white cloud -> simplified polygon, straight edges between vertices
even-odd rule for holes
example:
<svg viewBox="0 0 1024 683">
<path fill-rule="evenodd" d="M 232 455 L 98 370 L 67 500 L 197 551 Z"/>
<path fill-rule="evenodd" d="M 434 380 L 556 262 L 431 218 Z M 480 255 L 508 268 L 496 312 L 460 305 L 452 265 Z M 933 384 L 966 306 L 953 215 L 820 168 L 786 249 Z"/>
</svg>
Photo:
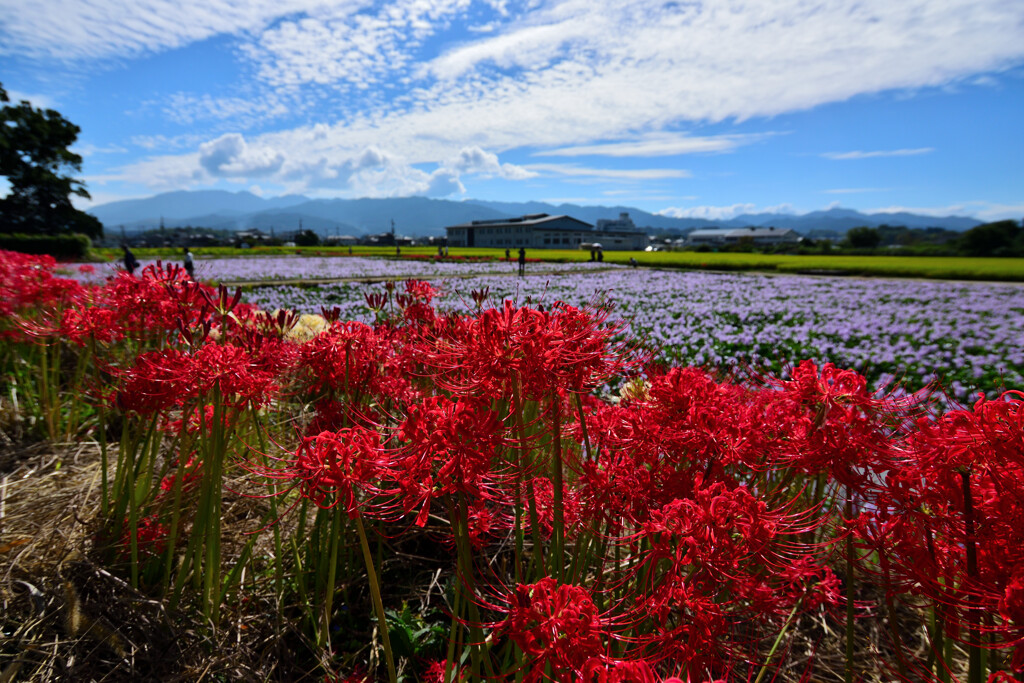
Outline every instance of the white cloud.
<svg viewBox="0 0 1024 683">
<path fill-rule="evenodd" d="M 286 158 L 281 152 L 265 147 L 253 147 L 247 144 L 243 136 L 237 133 L 228 133 L 214 140 L 201 144 L 199 148 L 199 163 L 211 176 L 234 177 L 258 177 L 271 175 L 280 169 Z"/>
<path fill-rule="evenodd" d="M 127 149 L 119 145 L 98 146 L 90 143 L 80 144 L 76 143 L 71 149 L 71 151 L 78 154 L 83 157 L 88 157 L 100 154 L 122 154 L 127 152 Z"/>
<path fill-rule="evenodd" d="M 258 73 L 257 82 L 228 97 L 179 93 L 179 122 L 213 121 L 231 125 L 205 134 L 247 130 L 247 116 L 283 117 L 292 100 L 263 101 L 276 88 L 299 91 L 297 103 L 310 125 L 247 138 L 250 154 L 218 165 L 214 149 L 208 163 L 222 175 L 250 170 L 282 177 L 287 161 L 274 173 L 277 149 L 306 162 L 310 175 L 304 177 L 297 163 L 290 168 L 301 177 L 365 188 L 377 172 L 385 186 L 368 190 L 388 194 L 406 188 L 430 190 L 431 174 L 414 166 L 433 163 L 458 175 L 447 163 L 455 151 L 471 146 L 498 155 L 515 148 L 546 148 L 545 156 L 642 156 L 727 151 L 762 139 L 757 135 L 691 137 L 663 132 L 702 122 L 770 116 L 871 93 L 964 83 L 1024 61 L 1024 3 L 1014 0 L 865 0 L 855 3 L 838 0 L 698 0 L 682 3 L 659 0 L 492 0 L 471 6 L 469 0 L 337 0 L 39 0 L 34 3 L 0 1 L 0 55 L 71 60 L 125 58 L 177 48 L 218 35 L 233 35 L 246 71 Z M 566 166 L 501 166 L 494 176 L 535 173 L 577 178 L 634 179 L 687 177 L 678 169 L 617 170 Z M 135 166 L 149 183 L 182 176 L 195 183 L 196 154 L 154 157 Z M 384 140 L 389 150 L 401 150 L 403 164 L 356 172 L 342 182 L 338 174 L 344 163 Z M 198 142 L 148 136 L 134 141 L 153 150 L 195 149 Z M 925 151 L 914 150 L 832 152 L 840 160 Z M 484 35 L 465 32 L 469 23 L 493 29 Z M 442 175 L 436 175 L 434 189 L 443 189 Z"/>
<path fill-rule="evenodd" d="M 259 97 L 248 98 L 238 97 L 212 97 L 206 94 L 199 96 L 187 93 L 179 92 L 170 95 L 163 107 L 164 114 L 170 120 L 183 125 L 191 125 L 198 122 L 231 120 L 234 125 L 247 128 L 256 123 L 286 116 L 292 112 L 294 103 L 290 103 L 278 93 L 274 92 L 261 93 Z"/>
<path fill-rule="evenodd" d="M 870 158 L 916 156 L 931 153 L 935 148 L 927 147 L 925 148 L 901 149 L 892 150 L 870 151 L 828 152 L 821 155 L 823 157 L 834 160 L 853 160 Z"/>
<path fill-rule="evenodd" d="M 473 173 L 488 177 L 501 177 L 507 179 L 518 180 L 535 177 L 537 174 L 523 167 L 507 163 L 500 163 L 497 155 L 486 151 L 477 146 L 463 147 L 458 154 L 445 163 L 446 167 L 457 173 Z"/>
<path fill-rule="evenodd" d="M 566 164 L 531 164 L 523 167 L 531 171 L 567 176 L 613 180 L 650 180 L 674 178 L 688 178 L 692 175 L 688 170 L 664 168 L 656 169 L 631 169 L 595 168 Z"/>
<path fill-rule="evenodd" d="M 50 96 L 43 94 L 31 94 L 16 90 L 6 90 L 7 94 L 11 104 L 17 104 L 23 101 L 29 102 L 33 107 L 41 109 L 54 109 L 57 105 L 56 99 Z"/>
<path fill-rule="evenodd" d="M 759 208 L 754 203 L 739 203 L 727 206 L 671 207 L 655 212 L 659 215 L 677 218 L 699 218 L 709 220 L 728 220 L 744 214 L 771 213 L 794 214 L 795 210 L 793 206 L 788 204 L 782 204 L 774 206 Z"/>
<path fill-rule="evenodd" d="M 375 146 L 370 146 L 353 156 L 331 159 L 327 157 L 321 157 L 315 161 L 288 162 L 282 169 L 280 175 L 281 180 L 289 184 L 291 191 L 328 190 L 342 193 L 348 196 L 373 197 L 405 196 L 418 195 L 440 197 L 464 193 L 465 189 L 456 171 L 441 166 L 430 174 L 411 165 L 405 159 Z"/>
<path fill-rule="evenodd" d="M 233 34 L 261 30 L 276 18 L 299 12 L 314 13 L 332 5 L 334 12 L 356 9 L 370 0 L 340 0 L 336 3 L 325 0 L 40 0 L 36 2 L 0 2 L 0 23 L 4 38 L 0 43 L 0 54 L 25 56 L 33 58 L 82 59 L 106 59 L 154 53 L 183 46 L 221 34 Z"/>
<path fill-rule="evenodd" d="M 245 54 L 258 64 L 261 79 L 274 86 L 291 86 L 310 83 L 341 85 L 365 90 L 394 74 L 404 74 L 416 64 L 415 52 L 425 40 L 444 28 L 449 20 L 465 12 L 471 0 L 397 0 L 373 11 L 353 12 L 354 6 L 341 5 L 334 10 L 283 22 L 265 31 L 243 49 Z"/>
<path fill-rule="evenodd" d="M 685 135 L 658 135 L 648 136 L 632 141 L 565 147 L 535 152 L 533 156 L 564 156 L 571 157 L 595 155 L 617 157 L 641 157 L 664 156 L 698 153 L 718 153 L 732 151 L 738 147 L 760 141 L 775 133 L 739 134 L 699 137 L 693 137 Z"/>
<path fill-rule="evenodd" d="M 199 144 L 205 140 L 204 136 L 196 133 L 189 133 L 175 136 L 166 136 L 161 134 L 151 135 L 138 135 L 130 137 L 130 143 L 147 150 L 155 150 L 160 149 L 170 151 L 174 151 L 194 148 Z"/>
</svg>

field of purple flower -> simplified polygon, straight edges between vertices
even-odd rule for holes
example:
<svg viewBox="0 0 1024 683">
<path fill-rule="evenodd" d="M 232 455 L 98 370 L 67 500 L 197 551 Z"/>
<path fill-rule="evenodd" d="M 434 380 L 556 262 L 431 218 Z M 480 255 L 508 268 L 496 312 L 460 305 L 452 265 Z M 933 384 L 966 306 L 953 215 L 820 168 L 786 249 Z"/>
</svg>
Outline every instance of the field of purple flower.
<svg viewBox="0 0 1024 683">
<path fill-rule="evenodd" d="M 897 380 L 912 390 L 937 379 L 957 401 L 968 401 L 978 389 L 993 394 L 1001 389 L 1024 387 L 1024 352 L 1018 342 L 1024 334 L 1024 288 L 1013 285 L 935 281 L 843 278 L 617 269 L 598 272 L 526 277 L 494 276 L 432 280 L 443 291 L 440 307 L 467 308 L 472 291 L 489 287 L 491 298 L 552 302 L 558 299 L 577 306 L 604 297 L 616 304 L 617 314 L 629 322 L 628 333 L 657 347 L 665 360 L 707 366 L 764 368 L 784 375 L 788 366 L 804 357 L 857 369 L 879 388 Z M 247 298 L 261 306 L 315 313 L 322 306 L 339 306 L 345 319 L 372 320 L 363 296 L 379 286 L 341 283 L 314 287 L 266 287 L 254 289 Z"/>
<path fill-rule="evenodd" d="M 395 259 L 337 256 L 248 256 L 232 258 L 195 258 L 196 279 L 204 281 L 231 282 L 274 280 L 290 280 L 395 277 L 420 279 L 442 277 L 458 277 L 471 274 L 510 274 L 516 271 L 516 261 L 467 261 L 463 260 Z M 81 273 L 75 263 L 64 268 L 60 275 L 99 284 L 115 273 L 120 266 L 120 261 L 96 266 L 94 272 Z M 570 263 L 530 263 L 530 268 L 547 272 L 584 271 L 607 265 L 594 262 Z M 155 262 L 144 260 L 141 267 Z"/>
</svg>

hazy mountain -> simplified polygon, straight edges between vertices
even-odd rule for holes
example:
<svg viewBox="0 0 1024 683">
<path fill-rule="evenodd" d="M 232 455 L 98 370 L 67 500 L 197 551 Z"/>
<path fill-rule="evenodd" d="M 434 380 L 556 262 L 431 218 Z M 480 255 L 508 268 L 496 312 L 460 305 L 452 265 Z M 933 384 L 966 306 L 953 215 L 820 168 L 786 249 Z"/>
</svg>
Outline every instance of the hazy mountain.
<svg viewBox="0 0 1024 683">
<path fill-rule="evenodd" d="M 854 227 L 866 226 L 875 227 L 885 224 L 895 226 L 900 225 L 912 228 L 940 227 L 952 230 L 964 231 L 982 223 L 972 218 L 954 216 L 940 217 L 927 216 L 908 213 L 884 213 L 866 214 L 850 209 L 834 208 L 828 210 L 816 211 L 801 215 L 764 213 L 741 215 L 727 222 L 730 227 L 761 226 L 774 226 L 780 228 L 791 228 L 799 232 L 818 231 L 830 231 L 844 233 Z"/>
<path fill-rule="evenodd" d="M 650 213 L 628 206 L 586 206 L 537 202 L 499 202 L 479 200 L 454 201 L 416 197 L 376 199 L 312 199 L 299 195 L 263 199 L 248 192 L 202 191 L 182 191 L 157 195 L 151 198 L 121 201 L 98 206 L 90 210 L 112 233 L 122 226 L 128 231 L 157 227 L 162 219 L 167 227 L 187 225 L 233 230 L 252 228 L 290 232 L 302 227 L 324 234 L 369 234 L 390 231 L 393 220 L 397 234 L 410 236 L 441 235 L 445 227 L 474 220 L 493 219 L 537 213 L 566 214 L 592 224 L 603 218 L 613 219 L 626 212 L 640 228 L 685 232 L 694 229 L 713 227 L 773 226 L 779 228 L 791 228 L 803 234 L 828 231 L 842 233 L 856 226 L 903 225 L 910 227 L 941 227 L 963 231 L 981 223 L 966 217 L 934 217 L 905 213 L 864 214 L 850 209 L 835 208 L 801 215 L 768 213 L 741 215 L 729 220 L 714 221 L 698 218 L 677 218 Z"/>
<path fill-rule="evenodd" d="M 419 197 L 408 198 L 311 200 L 289 208 L 289 211 L 323 219 L 341 221 L 353 226 L 362 234 L 390 232 L 392 220 L 399 235 L 420 235 L 443 234 L 445 226 L 477 220 L 501 218 L 522 214 L 502 212 L 466 202 L 457 202 Z"/>
<path fill-rule="evenodd" d="M 161 216 L 169 226 L 169 220 L 184 225 L 190 218 L 210 215 L 243 215 L 269 209 L 282 208 L 309 201 L 305 196 L 291 195 L 265 199 L 246 191 L 232 193 L 219 190 L 179 191 L 161 194 L 148 198 L 118 201 L 101 205 L 88 211 L 109 228 L 154 220 L 158 224 Z"/>
</svg>

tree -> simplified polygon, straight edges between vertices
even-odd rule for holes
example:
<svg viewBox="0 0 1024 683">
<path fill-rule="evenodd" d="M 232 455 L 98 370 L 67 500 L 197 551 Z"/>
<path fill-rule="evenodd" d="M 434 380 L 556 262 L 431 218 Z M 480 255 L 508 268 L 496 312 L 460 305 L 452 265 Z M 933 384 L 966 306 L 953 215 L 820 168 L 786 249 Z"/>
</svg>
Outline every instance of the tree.
<svg viewBox="0 0 1024 683">
<path fill-rule="evenodd" d="M 102 237 L 104 227 L 95 217 L 78 210 L 71 204 L 71 196 L 90 198 L 83 182 L 71 175 L 81 171 L 82 158 L 68 149 L 77 139 L 81 128 L 64 119 L 57 111 L 36 109 L 26 100 L 12 106 L 5 90 L 0 86 L 0 172 L 10 185 L 9 194 L 0 200 L 0 232 L 36 234 L 51 234 L 82 233 L 92 237 Z"/>
<path fill-rule="evenodd" d="M 1004 220 L 996 222 L 979 225 L 965 232 L 961 237 L 958 246 L 963 253 L 973 256 L 1019 256 L 1021 251 L 1022 228 L 1015 220 Z"/>
<path fill-rule="evenodd" d="M 882 236 L 878 229 L 865 226 L 852 228 L 848 231 L 846 237 L 847 243 L 852 247 L 858 249 L 873 249 L 879 246 L 881 242 Z"/>
<path fill-rule="evenodd" d="M 297 246 L 318 246 L 320 243 L 320 238 L 318 234 L 312 230 L 306 229 L 295 235 L 294 241 Z"/>
</svg>

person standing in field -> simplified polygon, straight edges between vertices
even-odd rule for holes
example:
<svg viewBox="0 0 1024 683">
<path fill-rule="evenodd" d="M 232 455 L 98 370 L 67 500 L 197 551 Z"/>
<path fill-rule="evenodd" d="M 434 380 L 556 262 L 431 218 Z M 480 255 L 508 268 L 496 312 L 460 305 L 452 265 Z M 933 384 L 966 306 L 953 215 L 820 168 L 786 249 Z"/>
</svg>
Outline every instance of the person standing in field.
<svg viewBox="0 0 1024 683">
<path fill-rule="evenodd" d="M 525 270 L 526 259 L 526 255 L 525 248 L 520 247 L 518 254 L 518 274 L 520 277 L 524 276 Z"/>
<path fill-rule="evenodd" d="M 126 244 L 121 246 L 124 252 L 123 257 L 124 265 L 125 269 L 129 274 L 133 275 L 135 270 L 140 265 L 133 253 Z"/>
<path fill-rule="evenodd" d="M 187 246 L 184 250 L 184 267 L 189 278 L 189 279 L 194 280 L 194 265 L 193 256 L 189 248 Z"/>
</svg>

